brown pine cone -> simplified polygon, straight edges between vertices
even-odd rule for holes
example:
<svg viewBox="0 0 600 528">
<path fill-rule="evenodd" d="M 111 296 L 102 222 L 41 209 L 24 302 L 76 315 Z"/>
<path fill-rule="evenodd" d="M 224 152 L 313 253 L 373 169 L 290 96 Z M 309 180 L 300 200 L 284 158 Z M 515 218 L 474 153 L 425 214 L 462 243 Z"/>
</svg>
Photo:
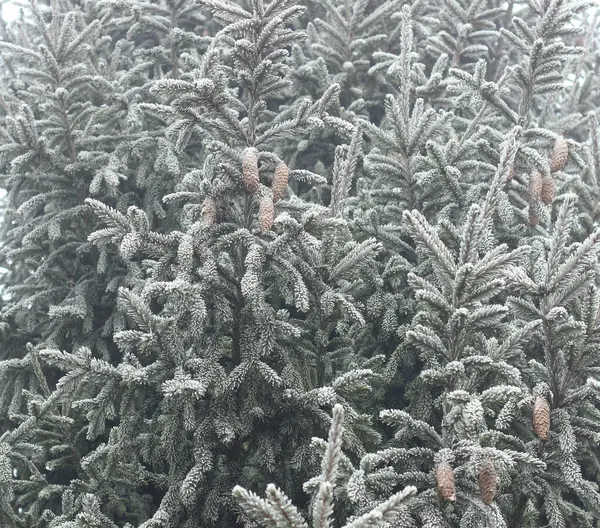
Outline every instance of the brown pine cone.
<svg viewBox="0 0 600 528">
<path fill-rule="evenodd" d="M 272 185 L 273 201 L 276 202 L 284 196 L 287 191 L 287 189 L 289 178 L 289 171 L 287 165 L 282 162 L 277 165 L 275 169 L 274 174 Z"/>
<path fill-rule="evenodd" d="M 258 158 L 258 153 L 257 149 L 253 147 L 249 147 L 244 150 L 242 157 L 242 170 L 244 185 L 246 189 L 249 193 L 254 194 L 258 189 L 260 181 L 259 179 Z"/>
<path fill-rule="evenodd" d="M 266 231 L 270 230 L 272 228 L 274 221 L 274 204 L 271 196 L 267 195 L 261 199 L 259 206 L 258 219 L 261 230 Z"/>
<path fill-rule="evenodd" d="M 215 224 L 217 216 L 217 208 L 216 201 L 212 198 L 208 198 L 203 202 L 202 209 L 202 216 L 204 223 L 207 227 L 211 227 Z"/>
<path fill-rule="evenodd" d="M 550 406 L 547 400 L 541 396 L 537 396 L 534 403 L 533 412 L 533 425 L 536 436 L 544 441 L 548 439 L 550 428 Z"/>
<path fill-rule="evenodd" d="M 494 464 L 491 458 L 486 458 L 479 469 L 478 481 L 481 498 L 486 505 L 491 503 L 494 499 L 496 495 L 498 486 L 498 479 Z"/>
<path fill-rule="evenodd" d="M 555 141 L 551 155 L 550 164 L 550 169 L 552 173 L 562 170 L 566 163 L 568 158 L 568 150 L 569 152 L 568 144 L 564 137 L 561 136 Z"/>
<path fill-rule="evenodd" d="M 556 195 L 556 188 L 554 179 L 551 175 L 547 175 L 542 178 L 541 200 L 544 204 L 548 205 L 553 202 Z"/>
<path fill-rule="evenodd" d="M 539 218 L 540 213 L 540 209 L 539 202 L 535 201 L 529 203 L 528 214 L 529 212 L 529 219 L 530 225 L 534 227 L 539 224 L 540 216 Z"/>
<path fill-rule="evenodd" d="M 514 177 L 515 173 L 515 169 L 514 165 L 511 165 L 509 168 L 507 179 L 507 181 L 511 181 Z"/>
<path fill-rule="evenodd" d="M 533 170 L 530 176 L 529 180 L 529 184 L 528 191 L 530 204 L 534 201 L 539 200 L 541 196 L 542 186 L 542 176 L 540 172 L 536 170 Z"/>
<path fill-rule="evenodd" d="M 455 481 L 453 469 L 449 463 L 446 461 L 439 464 L 436 469 L 436 480 L 438 492 L 444 500 L 455 501 L 456 499 Z"/>
</svg>

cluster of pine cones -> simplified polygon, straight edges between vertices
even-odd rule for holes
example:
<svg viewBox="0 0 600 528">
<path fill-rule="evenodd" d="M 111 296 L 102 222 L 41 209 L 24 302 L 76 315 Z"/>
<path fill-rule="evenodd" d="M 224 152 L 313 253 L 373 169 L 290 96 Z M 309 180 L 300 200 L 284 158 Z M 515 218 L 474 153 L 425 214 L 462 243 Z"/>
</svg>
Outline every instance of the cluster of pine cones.
<svg viewBox="0 0 600 528">
<path fill-rule="evenodd" d="M 548 205 L 554 200 L 556 193 L 555 181 L 551 174 L 561 170 L 564 166 L 568 158 L 568 144 L 564 137 L 561 136 L 555 141 L 550 158 L 550 174 L 543 175 L 537 170 L 533 170 L 530 176 L 529 181 L 528 195 L 529 201 L 529 221 L 532 226 L 536 226 L 539 222 L 539 211 L 540 203 Z"/>
<path fill-rule="evenodd" d="M 490 504 L 494 499 L 498 490 L 498 478 L 492 458 L 486 458 L 480 466 L 478 476 L 478 483 L 481 499 L 486 504 Z M 456 490 L 454 472 L 452 467 L 447 460 L 438 464 L 435 475 L 438 492 L 443 499 L 449 501 L 456 501 Z M 548 439 L 550 428 L 550 406 L 547 400 L 541 396 L 537 396 L 534 403 L 533 410 L 533 426 L 536 436 L 544 441 Z"/>
<path fill-rule="evenodd" d="M 262 231 L 270 231 L 274 222 L 275 212 L 274 203 L 281 199 L 285 194 L 287 190 L 289 178 L 289 171 L 287 165 L 283 162 L 279 162 L 275 168 L 271 188 L 271 192 L 263 195 L 259 203 L 258 218 L 259 226 Z M 253 147 L 247 147 L 242 154 L 242 169 L 243 183 L 247 192 L 254 195 L 259 190 L 260 184 L 258 161 L 258 150 Z M 202 210 L 202 214 L 205 225 L 209 227 L 215 224 L 217 217 L 217 207 L 215 199 L 210 197 L 205 200 Z"/>
<path fill-rule="evenodd" d="M 498 487 L 498 478 L 492 458 L 486 458 L 480 466 L 478 476 L 478 483 L 481 499 L 486 504 L 490 504 L 494 499 L 497 493 Z M 436 469 L 436 478 L 437 488 L 440 495 L 444 500 L 452 501 L 456 501 L 456 492 L 454 472 L 449 462 L 445 461 L 439 464 Z"/>
</svg>

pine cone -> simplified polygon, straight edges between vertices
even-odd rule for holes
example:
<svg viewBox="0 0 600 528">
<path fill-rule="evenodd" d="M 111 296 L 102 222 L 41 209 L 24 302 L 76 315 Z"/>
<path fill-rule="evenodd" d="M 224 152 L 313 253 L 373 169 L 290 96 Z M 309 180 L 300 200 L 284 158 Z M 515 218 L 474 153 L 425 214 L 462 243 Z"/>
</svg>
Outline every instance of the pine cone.
<svg viewBox="0 0 600 528">
<path fill-rule="evenodd" d="M 478 480 L 481 498 L 486 505 L 491 503 L 494 499 L 497 493 L 498 479 L 494 464 L 491 458 L 487 458 L 481 466 L 479 471 Z"/>
<path fill-rule="evenodd" d="M 551 155 L 550 164 L 550 169 L 552 173 L 562 170 L 565 165 L 568 158 L 568 144 L 564 137 L 561 136 L 555 141 Z"/>
<path fill-rule="evenodd" d="M 548 439 L 550 428 L 550 406 L 547 400 L 541 396 L 537 396 L 533 408 L 533 425 L 536 436 L 544 441 Z"/>
<path fill-rule="evenodd" d="M 511 181 L 514 177 L 515 173 L 515 169 L 514 165 L 511 165 L 509 168 L 507 179 L 507 181 Z"/>
<path fill-rule="evenodd" d="M 289 171 L 287 165 L 282 162 L 276 166 L 273 179 L 272 185 L 273 201 L 276 202 L 284 196 L 287 190 L 288 183 L 289 179 Z"/>
<path fill-rule="evenodd" d="M 548 205 L 553 202 L 556 195 L 556 188 L 554 179 L 551 175 L 547 175 L 542 178 L 541 200 L 544 204 Z"/>
<path fill-rule="evenodd" d="M 202 216 L 204 223 L 207 227 L 211 227 L 215 224 L 217 215 L 217 208 L 216 201 L 211 198 L 207 198 L 204 202 L 202 208 Z"/>
<path fill-rule="evenodd" d="M 529 219 L 530 225 L 534 227 L 538 225 L 540 220 L 539 215 L 539 209 L 538 202 L 533 202 L 529 204 Z"/>
<path fill-rule="evenodd" d="M 441 462 L 436 469 L 436 480 L 438 492 L 444 500 L 452 501 L 456 501 L 455 480 L 453 470 L 451 466 L 448 462 Z"/>
<path fill-rule="evenodd" d="M 268 194 L 261 199 L 259 206 L 258 219 L 261 230 L 266 231 L 270 230 L 272 228 L 274 221 L 274 205 L 273 200 Z"/>
<path fill-rule="evenodd" d="M 260 181 L 259 179 L 258 160 L 258 153 L 257 149 L 253 147 L 249 147 L 244 150 L 242 157 L 242 169 L 244 185 L 246 189 L 249 193 L 254 194 L 258 189 Z"/>
<path fill-rule="evenodd" d="M 541 196 L 542 186 L 542 176 L 540 172 L 535 169 L 531 174 L 529 180 L 529 186 L 528 191 L 530 204 L 535 201 L 539 200 Z"/>
</svg>

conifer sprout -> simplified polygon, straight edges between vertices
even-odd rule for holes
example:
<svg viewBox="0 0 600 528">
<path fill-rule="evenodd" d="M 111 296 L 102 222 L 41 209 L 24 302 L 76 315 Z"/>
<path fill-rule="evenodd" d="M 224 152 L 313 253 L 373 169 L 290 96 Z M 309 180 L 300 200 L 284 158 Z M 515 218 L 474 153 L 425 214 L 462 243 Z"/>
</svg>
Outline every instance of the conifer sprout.
<svg viewBox="0 0 600 528">
<path fill-rule="evenodd" d="M 553 173 L 559 171 L 563 169 L 567 161 L 569 153 L 569 148 L 568 144 L 566 140 L 563 136 L 559 136 L 554 143 L 551 154 L 550 163 L 550 171 Z"/>
</svg>

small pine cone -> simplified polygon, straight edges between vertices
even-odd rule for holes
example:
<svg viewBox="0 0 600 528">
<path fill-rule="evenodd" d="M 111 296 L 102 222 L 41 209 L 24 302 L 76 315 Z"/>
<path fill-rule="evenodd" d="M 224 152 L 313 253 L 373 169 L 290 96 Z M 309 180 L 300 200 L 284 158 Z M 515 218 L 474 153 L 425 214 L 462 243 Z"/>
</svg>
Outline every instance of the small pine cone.
<svg viewBox="0 0 600 528">
<path fill-rule="evenodd" d="M 540 172 L 535 169 L 531 174 L 529 180 L 529 185 L 528 190 L 530 205 L 531 203 L 540 199 L 542 188 L 542 176 Z"/>
<path fill-rule="evenodd" d="M 548 205 L 553 202 L 556 195 L 556 188 L 554 178 L 549 175 L 545 175 L 542 180 L 541 199 L 544 204 Z"/>
<path fill-rule="evenodd" d="M 531 226 L 534 227 L 538 225 L 539 223 L 539 216 L 536 210 L 530 207 L 529 210 L 529 221 Z"/>
<path fill-rule="evenodd" d="M 140 248 L 141 240 L 138 234 L 134 232 L 130 232 L 125 235 L 121 241 L 120 248 L 120 252 L 122 257 L 127 260 L 132 258 L 137 252 Z"/>
<path fill-rule="evenodd" d="M 514 178 L 515 174 L 515 169 L 514 165 L 511 165 L 509 168 L 507 179 L 507 181 L 511 181 Z"/>
<path fill-rule="evenodd" d="M 498 484 L 498 479 L 494 464 L 491 458 L 487 458 L 481 466 L 479 470 L 478 481 L 481 498 L 486 505 L 492 502 L 496 496 Z"/>
<path fill-rule="evenodd" d="M 530 201 L 528 211 L 529 215 L 529 219 L 530 225 L 534 227 L 538 225 L 540 220 L 541 207 L 539 201 Z"/>
<path fill-rule="evenodd" d="M 244 185 L 246 189 L 249 193 L 254 194 L 258 189 L 260 181 L 259 179 L 258 160 L 258 153 L 257 149 L 253 147 L 249 147 L 244 150 L 242 157 L 242 169 Z"/>
<path fill-rule="evenodd" d="M 550 406 L 547 400 L 541 396 L 537 396 L 534 403 L 533 412 L 533 425 L 536 436 L 544 441 L 548 439 L 550 428 Z"/>
<path fill-rule="evenodd" d="M 284 196 L 287 190 L 288 183 L 289 179 L 289 171 L 287 165 L 282 162 L 277 165 L 275 169 L 274 174 L 272 185 L 273 201 L 276 202 Z"/>
<path fill-rule="evenodd" d="M 211 227 L 215 224 L 217 216 L 217 208 L 216 201 L 211 198 L 207 198 L 204 202 L 202 208 L 202 216 L 204 223 L 207 227 Z"/>
<path fill-rule="evenodd" d="M 258 218 L 260 227 L 262 231 L 268 231 L 272 228 L 274 221 L 274 206 L 273 199 L 268 194 L 261 199 L 259 206 Z"/>
<path fill-rule="evenodd" d="M 453 470 L 451 466 L 448 462 L 442 462 L 437 466 L 436 473 L 436 478 L 437 488 L 441 496 L 445 500 L 452 501 L 456 501 L 455 479 Z"/>
<path fill-rule="evenodd" d="M 550 169 L 552 173 L 562 170 L 565 165 L 568 158 L 568 144 L 564 137 L 561 136 L 555 141 L 551 155 L 550 164 Z"/>
</svg>

